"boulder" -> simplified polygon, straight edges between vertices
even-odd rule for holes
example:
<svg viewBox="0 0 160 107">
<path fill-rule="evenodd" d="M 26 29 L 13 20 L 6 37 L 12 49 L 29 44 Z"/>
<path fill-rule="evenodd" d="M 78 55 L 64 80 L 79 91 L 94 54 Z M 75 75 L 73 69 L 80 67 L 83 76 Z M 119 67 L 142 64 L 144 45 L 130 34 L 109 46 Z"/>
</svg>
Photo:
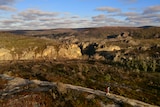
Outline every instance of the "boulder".
<svg viewBox="0 0 160 107">
<path fill-rule="evenodd" d="M 57 89 L 60 94 L 64 94 L 68 92 L 67 91 L 66 85 L 60 82 L 57 82 Z"/>
</svg>

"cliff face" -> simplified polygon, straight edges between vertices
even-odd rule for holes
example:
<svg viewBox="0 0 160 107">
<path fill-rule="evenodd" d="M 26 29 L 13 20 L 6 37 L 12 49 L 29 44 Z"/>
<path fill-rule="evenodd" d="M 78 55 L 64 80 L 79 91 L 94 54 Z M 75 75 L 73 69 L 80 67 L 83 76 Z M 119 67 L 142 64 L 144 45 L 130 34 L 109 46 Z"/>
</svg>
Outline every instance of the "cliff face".
<svg viewBox="0 0 160 107">
<path fill-rule="evenodd" d="M 66 44 L 68 45 L 64 44 L 66 45 L 52 46 L 48 46 L 45 48 L 41 50 L 37 51 L 38 49 L 38 47 L 36 47 L 32 49 L 26 49 L 26 51 L 24 51 L 25 49 L 21 51 L 22 50 L 18 50 L 18 51 L 17 53 L 14 49 L 12 50 L 7 49 L 3 48 L 0 48 L 0 60 L 25 60 L 42 59 L 55 59 L 59 58 L 70 59 L 80 59 L 82 55 L 81 52 L 80 47 L 79 49 L 78 45 L 74 44 Z"/>
<path fill-rule="evenodd" d="M 61 45 L 63 46 L 59 49 L 58 53 L 58 57 L 72 59 L 77 59 L 81 58 L 82 54 L 81 53 L 81 49 L 77 46 L 79 45 L 73 44 L 69 45 Z"/>
</svg>

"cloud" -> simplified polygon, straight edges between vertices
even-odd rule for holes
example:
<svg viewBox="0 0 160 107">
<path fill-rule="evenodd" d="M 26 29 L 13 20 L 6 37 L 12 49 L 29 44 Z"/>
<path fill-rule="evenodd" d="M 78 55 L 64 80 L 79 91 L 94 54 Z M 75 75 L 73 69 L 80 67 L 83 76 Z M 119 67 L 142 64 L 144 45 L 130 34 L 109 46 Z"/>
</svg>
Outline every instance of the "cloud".
<svg viewBox="0 0 160 107">
<path fill-rule="evenodd" d="M 139 0 L 118 0 L 125 3 L 134 3 L 138 1 Z"/>
<path fill-rule="evenodd" d="M 141 17 L 128 17 L 127 19 L 126 17 L 126 22 L 127 20 L 129 24 L 138 25 L 146 25 L 152 22 L 151 21 L 150 19 L 145 19 L 141 20 Z"/>
<path fill-rule="evenodd" d="M 92 19 L 92 23 L 94 23 L 96 27 L 97 26 L 106 26 L 109 25 L 107 26 L 115 25 L 115 26 L 119 25 L 123 25 L 125 22 L 124 21 L 112 16 L 111 16 L 100 14 L 101 15 L 93 16 Z"/>
<path fill-rule="evenodd" d="M 80 18 L 81 17 L 74 15 L 76 16 L 72 16 L 71 18 L 76 19 L 76 18 Z"/>
<path fill-rule="evenodd" d="M 3 20 L 1 23 L 5 25 L 11 25 L 15 23 L 16 23 L 21 21 L 15 20 L 11 20 L 13 19 L 9 20 Z"/>
<path fill-rule="evenodd" d="M 100 22 L 105 21 L 106 17 L 106 16 L 102 14 L 100 15 L 94 16 L 92 17 L 93 21 L 95 21 Z"/>
<path fill-rule="evenodd" d="M 26 23 L 25 22 L 21 20 L 15 19 L 3 19 L 5 20 L 0 20 L 1 26 L 0 24 L 0 29 L 23 29 L 22 26 L 23 28 L 22 24 Z"/>
<path fill-rule="evenodd" d="M 140 13 L 134 12 L 122 12 L 120 13 L 115 14 L 112 16 L 116 16 L 127 17 L 132 17 L 140 15 Z"/>
<path fill-rule="evenodd" d="M 122 11 L 120 10 L 122 9 L 116 8 L 105 6 L 106 7 L 100 7 L 95 9 L 98 11 L 105 11 L 109 13 L 118 12 Z"/>
<path fill-rule="evenodd" d="M 121 11 L 119 8 L 115 8 L 106 6 L 104 7 L 100 7 L 95 9 L 98 11 L 101 11 L 106 12 L 108 13 L 100 14 L 88 17 L 83 17 L 76 14 L 66 13 L 68 12 L 63 12 L 45 11 L 37 9 L 27 9 L 23 11 L 19 12 L 11 13 L 13 14 L 9 17 L 2 17 L 0 20 L 1 26 L 0 24 L 0 29 L 40 29 L 59 28 L 77 28 L 90 27 L 109 26 L 134 26 L 151 25 L 155 25 L 159 26 L 160 24 L 160 19 L 159 6 L 154 6 L 148 7 L 141 11 L 135 12 L 130 11 L 126 12 Z M 11 11 L 15 9 L 7 5 L 0 5 L 0 10 Z M 151 12 L 153 14 L 148 14 Z"/>
<path fill-rule="evenodd" d="M 57 12 L 49 12 L 36 9 L 28 9 L 26 10 L 19 13 L 18 12 L 18 16 L 26 20 L 34 20 L 44 17 L 54 17 L 59 15 L 59 13 Z"/>
<path fill-rule="evenodd" d="M 2 19 L 0 20 L 1 26 L 0 24 L 0 29 L 34 29 L 40 29 L 57 28 L 71 28 L 88 27 L 94 27 L 94 24 L 93 24 L 91 19 L 85 18 L 75 15 L 67 14 L 67 15 L 64 13 L 54 12 L 44 11 L 36 9 L 27 9 L 27 10 L 11 15 L 11 17 L 7 19 Z"/>
<path fill-rule="evenodd" d="M 12 5 L 17 1 L 15 0 L 0 0 L 0 10 L 3 11 L 12 11 L 12 12 L 16 11 L 16 8 L 12 7 Z"/>
<path fill-rule="evenodd" d="M 133 12 L 132 11 L 124 12 L 117 8 L 109 7 L 105 6 L 107 7 L 102 7 L 96 8 L 96 10 L 101 11 L 106 11 L 108 13 L 113 13 L 111 14 L 101 15 L 93 16 L 92 19 L 94 23 L 101 24 L 103 27 L 104 23 L 108 23 L 108 25 L 119 25 L 124 26 L 122 25 L 127 26 L 134 26 L 149 25 L 153 25 L 160 26 L 160 5 L 155 5 L 157 6 L 152 6 L 148 7 L 141 11 Z M 133 2 L 135 1 L 129 0 Z M 122 0 L 124 1 L 126 0 Z"/>
<path fill-rule="evenodd" d="M 136 24 L 141 25 L 157 24 L 157 25 L 160 24 L 160 14 L 144 14 L 146 15 L 142 14 L 138 14 L 140 15 L 131 16 L 126 18 L 126 22 L 127 20 L 128 22 L 136 25 Z"/>
<path fill-rule="evenodd" d="M 143 14 L 147 14 L 160 13 L 160 5 L 156 5 L 158 6 L 153 6 L 149 7 L 144 10 Z"/>
<path fill-rule="evenodd" d="M 155 5 L 157 6 L 152 6 L 145 8 L 142 12 L 138 13 L 139 12 L 135 13 L 137 12 L 131 13 L 123 13 L 123 15 L 127 18 L 124 20 L 129 21 L 127 22 L 135 25 L 153 25 L 160 26 L 160 5 Z"/>
<path fill-rule="evenodd" d="M 10 5 L 15 3 L 17 1 L 15 0 L 0 0 L 0 5 Z"/>
<path fill-rule="evenodd" d="M 16 9 L 12 7 L 4 5 L 0 5 L 0 10 L 7 11 L 14 11 L 12 12 L 16 11 Z"/>
</svg>

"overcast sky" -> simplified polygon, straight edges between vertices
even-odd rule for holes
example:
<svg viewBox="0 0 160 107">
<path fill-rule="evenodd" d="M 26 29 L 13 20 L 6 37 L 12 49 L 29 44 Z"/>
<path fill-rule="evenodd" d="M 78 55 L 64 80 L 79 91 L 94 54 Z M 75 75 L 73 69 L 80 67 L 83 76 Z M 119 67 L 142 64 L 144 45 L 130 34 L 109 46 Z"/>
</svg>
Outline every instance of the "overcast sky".
<svg viewBox="0 0 160 107">
<path fill-rule="evenodd" d="M 160 26 L 160 0 L 0 0 L 0 30 L 7 29 L 43 29 L 66 28 L 74 28 L 108 26 L 142 26 L 147 25 Z"/>
</svg>

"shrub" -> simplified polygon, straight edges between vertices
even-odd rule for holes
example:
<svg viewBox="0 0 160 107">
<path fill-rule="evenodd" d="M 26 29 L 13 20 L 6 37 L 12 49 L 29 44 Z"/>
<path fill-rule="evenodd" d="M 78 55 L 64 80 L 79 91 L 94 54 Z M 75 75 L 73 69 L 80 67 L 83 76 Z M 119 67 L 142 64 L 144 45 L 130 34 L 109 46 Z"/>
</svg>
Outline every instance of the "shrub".
<svg viewBox="0 0 160 107">
<path fill-rule="evenodd" d="M 108 75 L 105 75 L 105 81 L 107 82 L 111 80 L 111 78 L 110 74 L 106 74 Z"/>
</svg>

